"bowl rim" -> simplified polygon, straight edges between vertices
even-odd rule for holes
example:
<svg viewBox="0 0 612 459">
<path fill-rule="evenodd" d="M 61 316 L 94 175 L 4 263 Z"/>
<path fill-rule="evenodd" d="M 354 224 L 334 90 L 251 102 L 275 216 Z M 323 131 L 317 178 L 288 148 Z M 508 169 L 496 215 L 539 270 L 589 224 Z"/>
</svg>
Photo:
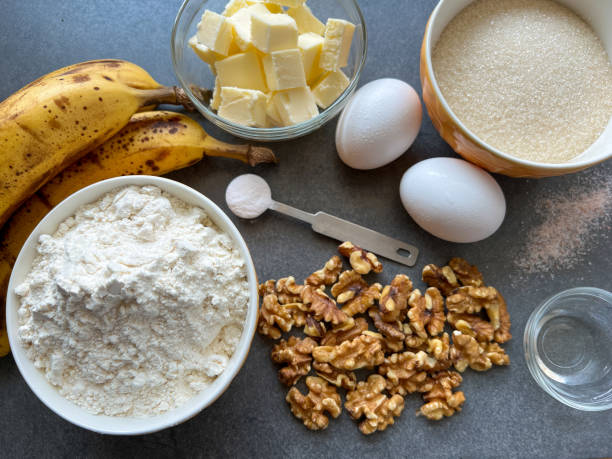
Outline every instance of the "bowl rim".
<svg viewBox="0 0 612 459">
<path fill-rule="evenodd" d="M 196 97 L 191 88 L 178 70 L 178 59 L 176 53 L 176 38 L 179 24 L 188 5 L 196 1 L 202 2 L 204 0 L 184 0 L 175 18 L 171 34 L 171 53 L 173 69 L 179 83 L 195 107 L 205 118 L 227 131 L 225 124 L 231 129 L 230 133 L 239 132 L 241 137 L 251 139 L 262 140 L 269 135 L 271 140 L 280 141 L 294 138 L 309 133 L 333 117 L 327 118 L 328 114 L 335 112 L 338 106 L 346 103 L 346 99 L 356 90 L 367 56 L 368 34 L 364 16 L 356 0 L 348 0 L 353 7 L 359 19 L 360 27 L 356 25 L 356 29 L 360 29 L 363 43 L 363 51 L 359 60 L 356 64 L 356 70 L 347 87 L 330 106 L 319 112 L 317 116 L 297 124 L 286 126 L 267 128 L 250 127 L 235 123 L 219 116 L 207 107 Z"/>
<path fill-rule="evenodd" d="M 558 292 L 548 297 L 539 304 L 532 312 L 527 320 L 523 334 L 523 352 L 526 364 L 530 374 L 539 387 L 548 395 L 565 405 L 578 410 L 590 412 L 603 411 L 612 409 L 612 400 L 600 404 L 584 402 L 579 402 L 567 397 L 554 388 L 536 362 L 537 356 L 536 350 L 537 340 L 536 326 L 547 312 L 550 306 L 559 300 L 564 298 L 573 296 L 596 297 L 600 298 L 612 309 L 612 293 L 599 287 L 575 287 Z"/>
<path fill-rule="evenodd" d="M 258 306 L 257 278 L 255 267 L 246 243 L 238 230 L 227 215 L 214 202 L 198 191 L 182 183 L 162 177 L 142 175 L 133 175 L 112 178 L 100 181 L 75 192 L 55 206 L 39 223 L 25 242 L 15 262 L 8 285 L 6 307 L 7 333 L 15 362 L 26 383 L 43 404 L 62 418 L 78 426 L 101 434 L 124 435 L 134 435 L 151 433 L 177 425 L 195 416 L 219 398 L 227 389 L 243 365 L 249 353 L 257 324 Z M 64 398 L 27 356 L 18 338 L 18 310 L 20 303 L 14 292 L 16 283 L 21 281 L 32 266 L 19 275 L 24 259 L 34 258 L 39 235 L 53 233 L 59 224 L 74 214 L 77 209 L 86 204 L 94 202 L 110 191 L 131 185 L 140 186 L 156 186 L 181 200 L 203 208 L 210 219 L 235 242 L 245 263 L 249 292 L 249 301 L 240 340 L 225 369 L 209 386 L 182 405 L 159 415 L 150 417 L 132 417 L 96 415 Z M 118 428 L 99 425 L 116 421 Z"/>
<path fill-rule="evenodd" d="M 431 30 L 433 24 L 436 20 L 440 11 L 445 5 L 449 3 L 447 0 L 440 0 L 431 14 L 426 25 L 424 39 L 425 45 L 426 65 L 431 84 L 440 103 L 456 125 L 461 129 L 466 137 L 481 148 L 498 157 L 514 164 L 529 168 L 545 171 L 545 170 L 559 172 L 574 172 L 597 164 L 612 158 L 612 147 L 608 154 L 600 158 L 576 161 L 570 161 L 562 163 L 546 163 L 527 160 L 510 155 L 490 145 L 482 140 L 463 124 L 463 123 L 455 114 L 446 101 L 438 84 L 433 67 L 431 54 L 432 46 Z"/>
</svg>

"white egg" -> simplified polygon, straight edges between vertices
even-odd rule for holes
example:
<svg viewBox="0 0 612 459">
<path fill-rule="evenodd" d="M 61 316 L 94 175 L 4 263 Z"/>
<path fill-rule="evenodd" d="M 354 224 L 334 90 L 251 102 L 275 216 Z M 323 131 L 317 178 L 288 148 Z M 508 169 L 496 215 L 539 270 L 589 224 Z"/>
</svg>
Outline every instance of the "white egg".
<svg viewBox="0 0 612 459">
<path fill-rule="evenodd" d="M 417 163 L 406 171 L 400 183 L 400 197 L 403 205 L 415 222 L 431 234 L 447 241 L 466 243 L 479 241 L 493 234 L 500 226 L 504 220 L 506 209 L 505 197 L 499 185 L 489 173 L 474 165 L 461 159 L 441 157 L 428 159 Z"/>
<path fill-rule="evenodd" d="M 386 165 L 401 156 L 413 143 L 420 129 L 422 117 L 422 110 L 419 96 L 410 85 L 400 80 L 386 78 L 373 81 L 365 85 L 355 93 L 341 114 L 336 131 L 336 146 L 340 159 L 347 165 L 356 169 L 373 169 Z"/>
</svg>

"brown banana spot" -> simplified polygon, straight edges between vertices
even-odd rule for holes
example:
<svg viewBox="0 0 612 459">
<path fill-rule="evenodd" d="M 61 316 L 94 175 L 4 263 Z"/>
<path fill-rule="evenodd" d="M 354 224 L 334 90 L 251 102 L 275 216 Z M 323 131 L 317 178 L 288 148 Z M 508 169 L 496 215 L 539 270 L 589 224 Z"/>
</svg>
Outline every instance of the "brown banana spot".
<svg viewBox="0 0 612 459">
<path fill-rule="evenodd" d="M 81 74 L 79 75 L 75 75 L 73 78 L 73 82 L 77 83 L 81 83 L 86 82 L 90 80 L 90 76 L 85 74 Z"/>
<path fill-rule="evenodd" d="M 159 169 L 159 168 L 153 160 L 150 159 L 145 162 L 145 164 L 153 171 L 158 171 Z"/>
<path fill-rule="evenodd" d="M 68 105 L 69 107 L 70 103 L 69 99 L 65 96 L 60 96 L 62 97 L 56 98 L 53 100 L 56 105 L 62 110 L 65 110 Z"/>
<path fill-rule="evenodd" d="M 110 77 L 106 75 L 102 75 L 102 77 L 108 81 L 109 81 L 113 82 L 114 80 Z"/>
<path fill-rule="evenodd" d="M 155 159 L 157 161 L 161 161 L 163 160 L 170 155 L 170 151 L 166 149 L 162 149 L 158 154 Z"/>
</svg>

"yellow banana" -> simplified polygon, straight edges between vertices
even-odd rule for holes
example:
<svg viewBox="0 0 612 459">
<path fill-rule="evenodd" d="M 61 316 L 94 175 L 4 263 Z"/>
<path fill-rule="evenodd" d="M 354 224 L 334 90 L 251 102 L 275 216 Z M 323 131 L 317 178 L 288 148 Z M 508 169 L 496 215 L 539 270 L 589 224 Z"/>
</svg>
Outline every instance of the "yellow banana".
<svg viewBox="0 0 612 459">
<path fill-rule="evenodd" d="M 98 181 L 116 176 L 137 174 L 160 175 L 194 164 L 205 156 L 222 156 L 241 160 L 253 166 L 257 164 L 276 161 L 274 154 L 267 148 L 227 144 L 208 135 L 198 123 L 185 115 L 166 111 L 136 113 L 128 124 L 112 138 L 64 170 L 23 203 L 3 227 L 0 235 L 0 315 L 4 314 L 6 293 L 11 270 L 17 256 L 28 236 L 49 210 L 75 191 Z M 5 324 L 3 320 L 0 324 L 0 357 L 9 353 L 8 342 L 1 341 L 6 337 Z"/>
<path fill-rule="evenodd" d="M 100 60 L 73 65 L 48 74 L 31 83 L 0 103 L 0 226 L 4 223 L 15 209 L 45 183 L 68 165 L 115 134 L 125 125 L 134 113 L 161 103 L 186 103 L 183 93 L 175 88 L 164 87 L 155 82 L 145 70 L 131 63 L 117 60 Z"/>
</svg>

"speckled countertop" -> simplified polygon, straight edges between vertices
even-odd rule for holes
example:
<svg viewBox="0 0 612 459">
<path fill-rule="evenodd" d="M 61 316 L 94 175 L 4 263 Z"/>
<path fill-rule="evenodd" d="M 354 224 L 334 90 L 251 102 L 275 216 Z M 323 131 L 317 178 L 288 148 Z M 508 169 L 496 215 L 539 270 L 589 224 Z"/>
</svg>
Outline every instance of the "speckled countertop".
<svg viewBox="0 0 612 459">
<path fill-rule="evenodd" d="M 544 198 L 597 188 L 612 172 L 612 162 L 569 176 L 540 180 L 514 179 L 496 176 L 507 197 L 508 213 L 502 228 L 489 239 L 469 246 L 446 243 L 424 233 L 402 209 L 397 190 L 401 176 L 410 165 L 429 156 L 454 156 L 425 116 L 419 137 L 407 153 L 390 165 L 374 171 L 360 172 L 345 167 L 336 156 L 334 144 L 335 120 L 317 132 L 299 140 L 272 145 L 281 161 L 277 167 L 260 167 L 255 171 L 267 179 L 276 198 L 307 211 L 322 210 L 417 245 L 422 251 L 416 269 L 407 269 L 386 260 L 381 282 L 389 281 L 397 271 L 418 279 L 424 263 L 444 263 L 452 256 L 463 256 L 480 267 L 488 283 L 499 288 L 507 300 L 512 317 L 513 339 L 506 347 L 513 364 L 482 374 L 466 371 L 462 387 L 468 399 L 461 414 L 435 423 L 413 416 L 421 401 L 418 395 L 407 397 L 405 412 L 389 430 L 365 437 L 345 412 L 325 432 L 309 432 L 291 414 L 284 399 L 285 389 L 277 380 L 275 367 L 269 358 L 270 343 L 256 335 L 247 362 L 226 393 L 210 407 L 187 423 L 155 434 L 127 438 L 103 436 L 73 426 L 47 409 L 26 386 L 11 356 L 0 360 L 0 457 L 9 457 L 380 457 L 599 457 L 612 455 L 612 412 L 588 413 L 572 410 L 546 395 L 530 377 L 523 358 L 522 331 L 532 309 L 549 296 L 568 287 L 586 285 L 612 290 L 612 240 L 609 222 L 592 227 L 572 268 L 561 262 L 548 273 L 526 273 L 517 268 L 517 261 L 527 249 L 529 233 L 541 222 L 540 210 Z M 123 58 L 144 66 L 159 82 L 174 84 L 170 54 L 170 32 L 180 1 L 172 0 L 79 2 L 75 1 L 7 0 L 2 3 L 0 53 L 0 100 L 46 72 L 80 61 L 106 57 Z M 426 21 L 434 6 L 435 0 L 361 0 L 369 34 L 368 58 L 360 84 L 383 77 L 404 79 L 420 91 L 418 52 Z M 308 226 L 270 211 L 255 221 L 234 220 L 250 249 L 261 280 L 292 274 L 302 279 L 334 253 L 337 242 L 313 233 Z M 233 177 L 251 170 L 246 166 L 222 159 L 207 159 L 196 165 L 168 175 L 206 194 L 225 210 L 224 189 Z M 226 139 L 232 138 L 197 117 L 211 134 Z"/>
</svg>

